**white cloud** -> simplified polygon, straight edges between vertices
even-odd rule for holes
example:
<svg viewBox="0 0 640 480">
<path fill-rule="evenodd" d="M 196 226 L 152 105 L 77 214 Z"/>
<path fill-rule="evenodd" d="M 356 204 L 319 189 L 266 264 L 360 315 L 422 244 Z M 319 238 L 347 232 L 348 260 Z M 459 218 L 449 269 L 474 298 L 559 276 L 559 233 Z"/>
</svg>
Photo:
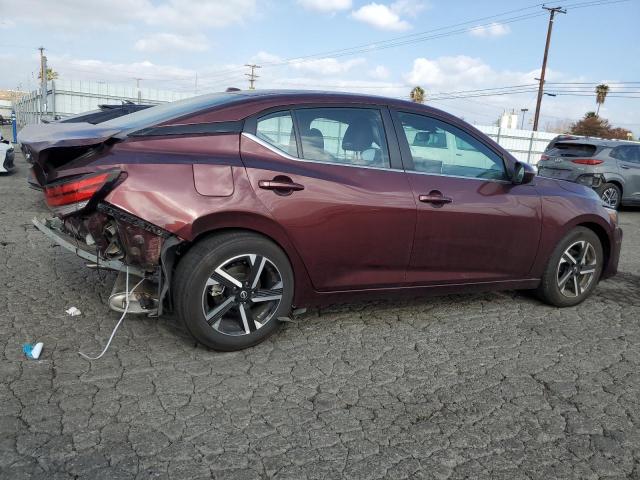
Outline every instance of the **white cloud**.
<svg viewBox="0 0 640 480">
<path fill-rule="evenodd" d="M 185 27 L 191 29 L 195 27 L 223 27 L 234 24 L 240 24 L 255 14 L 257 6 L 256 0 L 225 0 L 221 1 L 211 0 L 169 0 L 161 5 L 150 4 L 150 8 L 142 16 L 145 21 L 150 24 L 171 25 L 178 27 Z"/>
<path fill-rule="evenodd" d="M 385 79 L 389 78 L 391 74 L 388 68 L 382 65 L 377 65 L 376 67 L 369 71 L 369 76 L 375 79 Z"/>
<path fill-rule="evenodd" d="M 424 2 L 417 0 L 397 0 L 391 4 L 390 7 L 392 11 L 399 15 L 404 15 L 412 17 L 415 17 L 428 6 Z"/>
<path fill-rule="evenodd" d="M 380 29 L 385 30 L 399 31 L 411 28 L 409 23 L 401 18 L 400 14 L 393 10 L 393 6 L 388 6 L 383 4 L 379 4 L 374 2 L 363 6 L 357 10 L 353 11 L 351 15 L 355 19 Z"/>
<path fill-rule="evenodd" d="M 293 60 L 290 64 L 294 69 L 304 71 L 310 72 L 321 75 L 336 75 L 345 73 L 355 66 L 363 64 L 365 61 L 363 58 L 359 58 L 343 61 L 342 62 L 334 58 L 323 58 L 319 59 L 298 61 Z"/>
<path fill-rule="evenodd" d="M 307 9 L 312 10 L 323 12 L 334 12 L 342 10 L 350 9 L 352 6 L 352 0 L 298 0 L 298 3 Z"/>
<path fill-rule="evenodd" d="M 137 22 L 153 25 L 160 25 L 181 29 L 192 29 L 202 27 L 223 27 L 244 22 L 256 13 L 257 0 L 164 0 L 160 2 L 149 0 L 111 0 L 107 2 L 100 0 L 61 0 L 54 2 L 43 2 L 39 0 L 20 0 L 7 11 L 2 14 L 8 19 L 2 21 L 18 21 L 46 26 L 52 29 L 68 31 L 88 30 L 96 27 L 109 28 L 122 28 Z"/>
<path fill-rule="evenodd" d="M 158 53 L 167 52 L 185 51 L 190 52 L 199 52 L 206 51 L 209 47 L 207 40 L 203 35 L 192 35 L 188 36 L 169 33 L 157 33 L 143 37 L 135 43 L 134 48 L 139 51 L 144 52 Z"/>
<path fill-rule="evenodd" d="M 506 35 L 511 32 L 510 26 L 494 22 L 488 25 L 482 25 L 474 27 L 469 30 L 469 33 L 474 36 L 481 37 L 497 37 Z"/>
</svg>

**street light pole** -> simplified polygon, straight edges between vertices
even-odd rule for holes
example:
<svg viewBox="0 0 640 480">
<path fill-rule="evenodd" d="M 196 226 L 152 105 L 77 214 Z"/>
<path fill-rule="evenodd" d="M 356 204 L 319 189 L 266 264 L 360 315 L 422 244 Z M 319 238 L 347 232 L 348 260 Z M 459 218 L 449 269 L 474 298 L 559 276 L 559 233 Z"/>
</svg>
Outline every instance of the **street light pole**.
<svg viewBox="0 0 640 480">
<path fill-rule="evenodd" d="M 524 121 L 526 112 L 530 109 L 526 108 L 521 108 L 522 115 L 521 126 L 521 130 L 525 129 L 524 128 Z"/>
<path fill-rule="evenodd" d="M 543 6 L 543 9 L 548 10 L 550 13 L 545 48 L 541 72 L 535 112 L 534 117 L 533 130 L 537 132 L 538 125 L 545 78 L 548 55 L 555 13 L 561 13 L 565 14 L 567 10 L 563 10 L 562 7 L 557 7 L 551 8 Z"/>
</svg>

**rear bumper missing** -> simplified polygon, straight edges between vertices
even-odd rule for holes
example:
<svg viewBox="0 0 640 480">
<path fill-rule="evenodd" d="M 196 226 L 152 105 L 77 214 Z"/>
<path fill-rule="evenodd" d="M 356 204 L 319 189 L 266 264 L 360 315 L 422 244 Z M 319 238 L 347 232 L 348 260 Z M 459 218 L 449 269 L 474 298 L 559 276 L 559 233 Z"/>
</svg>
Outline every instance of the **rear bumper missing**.
<svg viewBox="0 0 640 480">
<path fill-rule="evenodd" d="M 58 245 L 99 267 L 123 272 L 130 271 L 128 272 L 143 278 L 148 274 L 142 269 L 138 267 L 126 264 L 119 260 L 102 258 L 92 246 L 78 242 L 75 238 L 65 233 L 61 229 L 61 222 L 54 219 L 41 220 L 34 218 L 32 222 L 36 228 Z"/>
</svg>

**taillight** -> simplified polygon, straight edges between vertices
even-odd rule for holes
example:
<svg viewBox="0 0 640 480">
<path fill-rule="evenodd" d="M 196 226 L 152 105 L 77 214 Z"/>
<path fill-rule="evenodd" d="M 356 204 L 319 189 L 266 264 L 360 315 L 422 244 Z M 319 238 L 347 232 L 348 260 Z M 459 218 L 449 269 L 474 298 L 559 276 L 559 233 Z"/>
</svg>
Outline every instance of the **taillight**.
<svg viewBox="0 0 640 480">
<path fill-rule="evenodd" d="M 99 192 L 104 192 L 106 186 L 113 183 L 118 177 L 120 173 L 119 171 L 111 171 L 107 172 L 97 173 L 74 178 L 70 180 L 64 180 L 44 187 L 45 198 L 48 206 L 61 215 L 66 215 L 80 210 L 85 207 L 94 196 Z"/>
<path fill-rule="evenodd" d="M 573 158 L 572 163 L 583 165 L 588 165 L 592 166 L 597 165 L 604 163 L 604 161 L 603 160 L 593 159 L 574 159 Z"/>
<path fill-rule="evenodd" d="M 549 160 L 550 157 L 548 155 L 544 154 L 542 154 L 540 158 L 541 161 L 544 161 Z"/>
</svg>

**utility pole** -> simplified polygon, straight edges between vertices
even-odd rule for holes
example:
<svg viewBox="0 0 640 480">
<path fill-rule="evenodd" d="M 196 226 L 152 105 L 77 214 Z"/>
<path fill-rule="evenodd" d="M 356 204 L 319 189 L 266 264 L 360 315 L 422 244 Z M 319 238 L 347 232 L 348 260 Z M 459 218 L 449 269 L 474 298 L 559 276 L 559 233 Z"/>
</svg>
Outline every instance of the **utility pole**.
<svg viewBox="0 0 640 480">
<path fill-rule="evenodd" d="M 44 47 L 39 47 L 40 55 L 40 119 L 45 114 L 47 107 L 47 68 L 46 64 L 47 60 L 45 55 L 44 57 Z"/>
<path fill-rule="evenodd" d="M 522 131 L 524 128 L 524 123 L 525 115 L 528 110 L 528 108 L 521 108 L 520 111 L 522 112 L 521 129 Z"/>
<path fill-rule="evenodd" d="M 195 81 L 194 92 L 197 96 L 198 86 L 198 75 L 196 71 L 195 74 Z"/>
<path fill-rule="evenodd" d="M 566 14 L 566 10 L 563 10 L 562 7 L 556 7 L 552 8 L 543 6 L 542 8 L 549 11 L 550 14 L 549 21 L 544 54 L 540 78 L 535 112 L 534 116 L 533 131 L 537 131 L 539 119 L 541 103 L 542 100 L 548 54 L 550 43 L 555 13 L 561 13 Z"/>
<path fill-rule="evenodd" d="M 255 82 L 258 77 L 259 79 L 259 76 L 255 73 L 255 69 L 260 68 L 261 68 L 261 66 L 254 64 L 246 64 L 244 65 L 248 67 L 251 69 L 251 73 L 247 73 L 245 74 L 249 79 L 249 89 L 254 91 L 255 87 Z"/>
</svg>

